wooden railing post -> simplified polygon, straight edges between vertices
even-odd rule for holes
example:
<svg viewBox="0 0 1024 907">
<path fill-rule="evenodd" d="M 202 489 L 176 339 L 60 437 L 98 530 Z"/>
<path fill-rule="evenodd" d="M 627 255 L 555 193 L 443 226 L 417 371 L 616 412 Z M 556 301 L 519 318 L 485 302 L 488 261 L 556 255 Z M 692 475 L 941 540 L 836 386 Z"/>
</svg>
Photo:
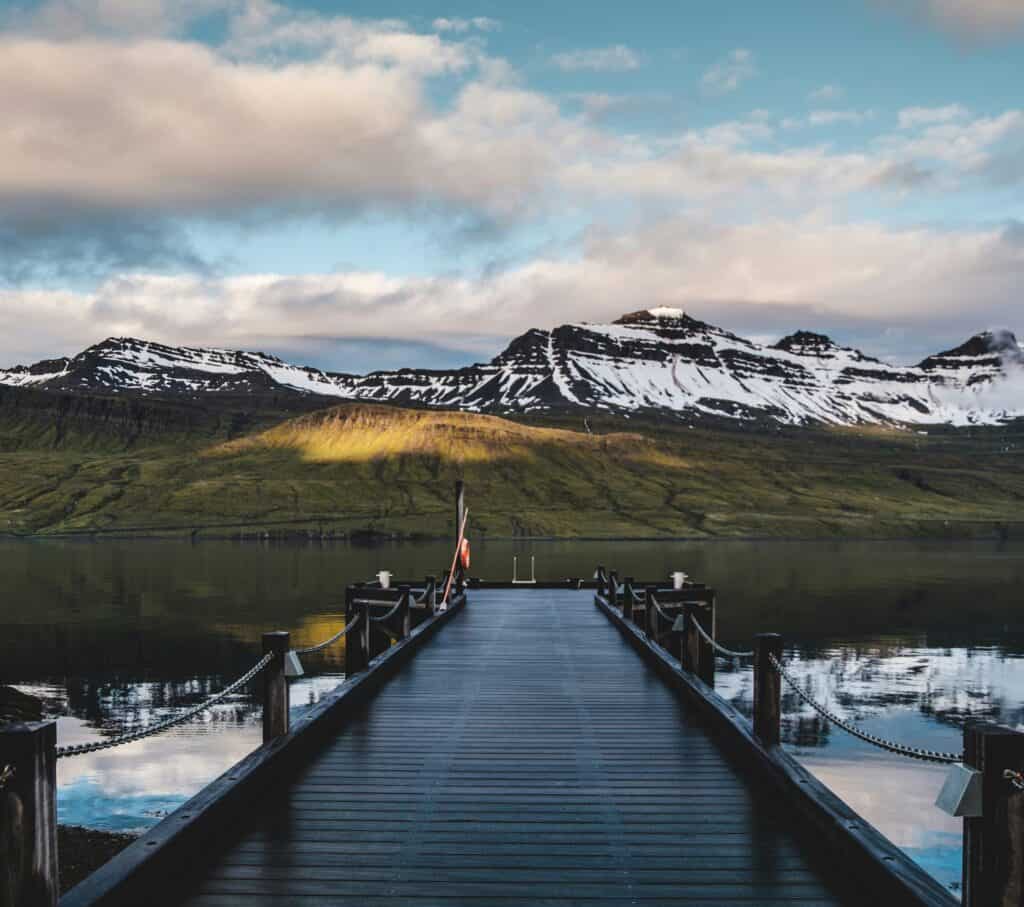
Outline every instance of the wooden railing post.
<svg viewBox="0 0 1024 907">
<path fill-rule="evenodd" d="M 782 637 L 775 633 L 763 633 L 756 636 L 754 642 L 754 664 L 753 719 L 754 733 L 765 746 L 776 746 L 780 741 L 781 707 L 781 676 L 771 663 L 770 656 L 774 656 L 781 664 L 782 657 Z"/>
<path fill-rule="evenodd" d="M 398 617 L 401 635 L 400 638 L 405 639 L 410 635 L 411 629 L 411 590 L 409 586 L 400 586 L 399 589 L 401 596 L 399 606 Z"/>
<path fill-rule="evenodd" d="M 374 624 L 372 607 L 367 598 L 360 607 L 361 619 L 361 640 L 366 665 L 368 665 L 379 652 L 378 635 L 380 631 L 376 630 Z"/>
<path fill-rule="evenodd" d="M 715 679 L 715 651 L 712 645 L 698 633 L 697 646 L 697 661 L 695 671 L 698 677 L 710 687 L 714 687 Z M 698 618 L 701 622 L 701 625 L 709 635 L 713 634 L 714 620 L 713 610 L 706 607 L 702 608 L 698 605 L 699 611 Z"/>
<path fill-rule="evenodd" d="M 363 635 L 365 627 L 361 624 L 346 636 L 345 643 L 345 662 L 346 674 L 352 675 L 366 668 L 366 661 L 363 644 Z M 350 624 L 357 619 L 361 620 L 362 609 L 355 604 L 357 593 L 356 587 L 348 586 L 345 593 L 345 616 L 346 624 Z"/>
<path fill-rule="evenodd" d="M 618 571 L 613 570 L 608 573 L 607 600 L 612 607 L 617 607 L 618 589 Z"/>
<path fill-rule="evenodd" d="M 56 778 L 56 722 L 0 723 L 0 777 L 7 777 L 0 787 L 0 903 L 5 907 L 54 907 L 58 902 L 59 884 L 57 846 Z"/>
<path fill-rule="evenodd" d="M 455 481 L 455 515 L 456 519 L 454 532 L 456 545 L 459 544 L 464 518 L 465 510 L 465 489 L 464 480 L 460 479 Z"/>
<path fill-rule="evenodd" d="M 623 618 L 628 621 L 633 621 L 634 589 L 634 577 L 626 577 L 623 582 L 622 605 L 622 610 Z"/>
<path fill-rule="evenodd" d="M 964 764 L 982 773 L 982 816 L 964 819 L 963 876 L 963 907 L 1015 907 L 1024 903 L 1024 790 L 1018 789 L 1003 773 L 1007 771 L 1017 773 L 1024 771 L 1024 733 L 990 723 L 974 723 L 964 727 Z"/>
<path fill-rule="evenodd" d="M 266 743 L 289 732 L 289 690 L 288 681 L 285 675 L 285 655 L 290 648 L 290 633 L 286 631 L 276 631 L 263 634 L 262 639 L 263 654 L 273 654 L 273 658 L 264 670 L 263 735 L 263 742 Z"/>
<path fill-rule="evenodd" d="M 694 610 L 696 606 L 693 602 L 682 602 L 682 611 L 684 620 L 682 633 L 680 639 L 680 661 L 682 669 L 695 674 L 699 659 L 699 652 L 698 648 L 699 636 L 695 626 L 695 619 Z"/>
<path fill-rule="evenodd" d="M 705 641 L 697 628 L 697 623 L 708 633 L 711 622 L 705 614 L 705 610 L 700 602 L 683 602 L 684 627 L 680 644 L 680 661 L 683 669 L 691 672 L 709 686 L 714 687 L 715 669 L 715 655 L 713 647 Z"/>
<path fill-rule="evenodd" d="M 425 601 L 426 605 L 426 612 L 428 617 L 433 616 L 436 611 L 436 599 L 437 581 L 435 576 L 431 575 L 426 577 Z"/>
<path fill-rule="evenodd" d="M 646 636 L 652 641 L 656 641 L 657 633 L 657 612 L 654 605 L 657 591 L 656 587 L 650 586 L 645 588 L 645 610 L 644 631 Z"/>
</svg>

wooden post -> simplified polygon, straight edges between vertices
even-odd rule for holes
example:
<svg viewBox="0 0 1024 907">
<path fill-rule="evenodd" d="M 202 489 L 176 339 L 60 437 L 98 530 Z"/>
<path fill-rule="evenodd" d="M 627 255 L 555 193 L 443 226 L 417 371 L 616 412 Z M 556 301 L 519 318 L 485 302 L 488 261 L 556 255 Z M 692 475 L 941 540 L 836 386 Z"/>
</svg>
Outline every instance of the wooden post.
<svg viewBox="0 0 1024 907">
<path fill-rule="evenodd" d="M 618 587 L 618 571 L 613 570 L 608 573 L 607 601 L 613 607 L 617 607 Z"/>
<path fill-rule="evenodd" d="M 684 619 L 683 631 L 680 638 L 680 661 L 682 669 L 691 673 L 695 672 L 699 657 L 697 644 L 700 639 L 694 624 L 694 612 L 695 604 L 691 602 L 682 602 L 682 611 Z"/>
<path fill-rule="evenodd" d="M 345 666 L 347 675 L 352 675 L 366 668 L 366 659 L 363 644 L 363 635 L 365 627 L 360 624 L 354 631 L 346 635 L 345 646 Z M 361 618 L 362 610 L 355 603 L 357 592 L 355 587 L 348 586 L 345 593 L 345 617 L 347 625 Z"/>
<path fill-rule="evenodd" d="M 461 478 L 455 481 L 455 512 L 456 516 L 455 531 L 455 541 L 457 546 L 460 540 L 460 534 L 464 520 L 465 508 L 465 491 L 464 482 Z"/>
<path fill-rule="evenodd" d="M 1003 776 L 1005 771 L 1024 772 L 1024 733 L 989 723 L 974 723 L 964 727 L 964 764 L 982 772 L 982 817 L 964 819 L 963 880 L 963 907 L 1018 907 L 1024 903 L 1024 792 Z"/>
<path fill-rule="evenodd" d="M 698 632 L 696 675 L 713 689 L 715 680 L 715 651 L 712 645 L 708 642 Z M 713 633 L 714 619 L 713 611 L 706 607 L 701 608 L 698 604 L 697 614 L 702 626 L 709 635 Z"/>
<path fill-rule="evenodd" d="M 263 742 L 266 743 L 289 732 L 289 686 L 284 672 L 285 664 L 285 654 L 290 648 L 290 633 L 286 631 L 276 631 L 262 634 L 263 654 L 272 653 L 274 657 L 264 670 Z"/>
<path fill-rule="evenodd" d="M 0 906 L 5 907 L 55 907 L 58 901 L 59 887 L 57 844 L 56 783 L 56 722 L 0 723 L 0 774 L 7 768 L 14 772 L 0 788 Z"/>
<path fill-rule="evenodd" d="M 608 596 L 608 575 L 605 571 L 604 564 L 597 564 L 597 570 L 593 571 L 598 575 L 594 578 L 597 580 L 597 591 L 607 598 Z"/>
<path fill-rule="evenodd" d="M 426 577 L 426 588 L 425 595 L 426 613 L 427 617 L 433 616 L 436 611 L 436 599 L 437 581 L 435 576 L 431 575 Z"/>
<path fill-rule="evenodd" d="M 781 664 L 782 656 L 782 636 L 774 633 L 763 633 L 756 636 L 754 642 L 754 668 L 753 719 L 754 733 L 765 746 L 774 746 L 780 743 L 781 705 L 781 676 L 771 663 L 769 656 L 774 656 Z"/>
<path fill-rule="evenodd" d="M 623 618 L 628 621 L 633 621 L 633 616 L 634 592 L 633 586 L 634 582 L 634 577 L 626 577 L 623 582 L 622 609 Z"/>
<path fill-rule="evenodd" d="M 459 546 L 461 539 L 461 535 L 465 514 L 465 486 L 462 478 L 455 481 L 455 511 L 456 517 L 455 534 L 455 545 Z M 462 565 L 461 551 L 457 551 L 456 558 L 456 568 L 453 583 L 452 597 L 458 594 L 465 585 L 465 571 Z"/>
<path fill-rule="evenodd" d="M 409 586 L 400 586 L 399 589 L 401 596 L 399 603 L 398 619 L 401 633 L 400 639 L 405 639 L 410 635 L 411 629 L 411 590 Z"/>
<path fill-rule="evenodd" d="M 364 616 L 363 626 L 365 630 L 364 641 L 367 664 L 378 655 L 385 651 L 389 643 L 387 636 L 382 630 L 378 629 L 372 618 L 372 608 L 370 604 L 362 605 Z"/>
<path fill-rule="evenodd" d="M 656 643 L 658 622 L 657 617 L 657 612 L 654 605 L 657 591 L 656 587 L 650 586 L 645 589 L 645 614 L 644 629 L 646 636 L 652 641 Z"/>
</svg>

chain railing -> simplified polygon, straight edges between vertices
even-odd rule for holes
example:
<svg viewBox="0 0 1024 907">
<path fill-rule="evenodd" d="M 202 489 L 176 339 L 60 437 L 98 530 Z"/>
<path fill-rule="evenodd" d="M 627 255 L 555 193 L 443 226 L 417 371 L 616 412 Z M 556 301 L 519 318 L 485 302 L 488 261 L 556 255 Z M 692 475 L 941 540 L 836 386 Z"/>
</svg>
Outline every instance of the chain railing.
<svg viewBox="0 0 1024 907">
<path fill-rule="evenodd" d="M 134 742 L 153 736 L 190 720 L 228 697 L 249 682 L 271 663 L 275 654 L 271 652 L 266 654 L 243 675 L 212 697 L 176 716 L 143 728 L 113 738 L 82 744 L 58 747 L 56 753 L 58 759 L 97 752 Z"/>
<path fill-rule="evenodd" d="M 716 651 L 723 656 L 740 659 L 753 658 L 755 653 L 752 651 L 731 650 L 723 646 L 710 636 L 698 621 L 691 616 L 694 625 L 701 637 Z"/>
<path fill-rule="evenodd" d="M 327 648 L 337 642 L 346 635 L 350 630 L 354 629 L 359 622 L 361 615 L 356 615 L 353 619 L 347 622 L 337 633 L 320 643 L 295 650 L 297 654 L 302 655 L 314 654 Z"/>
<path fill-rule="evenodd" d="M 820 715 L 841 729 L 861 740 L 886 751 L 918 760 L 947 764 L 963 762 L 964 757 L 963 753 L 949 753 L 914 747 L 888 740 L 869 733 L 847 722 L 813 699 L 800 685 L 781 662 L 773 655 L 768 655 L 772 665 L 800 699 Z"/>
<path fill-rule="evenodd" d="M 391 619 L 399 610 L 402 604 L 401 598 L 388 612 L 378 616 L 370 616 L 370 621 L 374 623 L 382 623 Z M 359 605 L 380 605 L 385 602 L 362 599 L 356 599 L 352 604 Z"/>
<path fill-rule="evenodd" d="M 810 696 L 782 663 L 780 656 L 768 652 L 768 660 L 771 666 L 804 703 L 825 719 L 856 738 L 891 753 L 919 760 L 945 764 L 961 763 L 965 754 L 936 751 L 903 744 L 883 738 L 865 731 L 843 719 Z M 753 659 L 757 658 L 755 650 L 738 650 L 730 649 L 716 641 L 691 612 L 687 619 L 691 621 L 695 630 L 713 652 L 728 658 L 739 659 Z M 669 623 L 674 619 L 662 608 L 654 594 L 652 586 L 647 596 L 632 595 L 635 604 L 646 604 L 652 606 L 659 617 Z M 1024 774 L 1010 779 L 1016 788 L 1024 784 Z M 702 678 L 713 686 L 713 673 L 710 680 Z"/>
</svg>

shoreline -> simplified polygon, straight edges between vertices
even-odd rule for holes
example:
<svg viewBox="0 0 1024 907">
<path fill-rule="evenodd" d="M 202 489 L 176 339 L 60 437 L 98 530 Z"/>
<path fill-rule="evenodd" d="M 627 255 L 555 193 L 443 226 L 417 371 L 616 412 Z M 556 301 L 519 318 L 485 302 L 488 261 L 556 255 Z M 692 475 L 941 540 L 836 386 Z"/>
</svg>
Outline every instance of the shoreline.
<svg viewBox="0 0 1024 907">
<path fill-rule="evenodd" d="M 490 542 L 584 542 L 589 543 L 726 542 L 878 542 L 939 540 L 956 541 L 1009 541 L 1024 538 L 1024 520 L 982 520 L 936 521 L 934 532 L 920 532 L 869 534 L 826 533 L 810 535 L 723 534 L 713 535 L 623 535 L 609 536 L 583 535 L 504 535 L 481 533 L 475 540 L 479 544 Z M 394 543 L 406 544 L 451 541 L 448 534 L 363 531 L 359 532 L 319 534 L 300 530 L 290 531 L 253 530 L 246 532 L 220 532 L 201 529 L 184 530 L 168 528 L 154 529 L 87 530 L 66 532 L 18 533 L 0 532 L 0 540 L 36 542 L 52 540 L 67 541 L 177 541 L 195 544 L 207 541 L 228 541 L 246 544 L 290 544 L 327 545 L 342 544 L 360 547 L 372 547 Z M 983 531 L 972 532 L 973 527 Z"/>
</svg>

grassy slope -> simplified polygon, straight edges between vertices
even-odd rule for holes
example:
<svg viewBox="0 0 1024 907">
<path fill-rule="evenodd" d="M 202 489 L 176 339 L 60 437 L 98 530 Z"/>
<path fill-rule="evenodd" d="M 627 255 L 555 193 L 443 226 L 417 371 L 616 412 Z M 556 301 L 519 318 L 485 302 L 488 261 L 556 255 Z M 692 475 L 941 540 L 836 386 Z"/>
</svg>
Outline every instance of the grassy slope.
<svg viewBox="0 0 1024 907">
<path fill-rule="evenodd" d="M 762 433 L 698 430 L 607 421 L 592 436 L 565 428 L 529 426 L 493 417 L 347 404 L 280 422 L 281 415 L 222 415 L 188 423 L 153 406 L 126 431 L 97 430 L 95 414 L 79 414 L 54 431 L 52 413 L 0 410 L 0 532 L 31 533 L 149 530 L 216 533 L 373 530 L 386 532 L 440 534 L 451 531 L 450 488 L 456 476 L 467 479 L 474 528 L 494 535 L 679 536 L 803 536 L 991 533 L 1021 519 L 1024 479 L 1019 458 L 1020 437 L 1001 432 L 929 435 L 891 432 L 811 431 Z"/>
</svg>

